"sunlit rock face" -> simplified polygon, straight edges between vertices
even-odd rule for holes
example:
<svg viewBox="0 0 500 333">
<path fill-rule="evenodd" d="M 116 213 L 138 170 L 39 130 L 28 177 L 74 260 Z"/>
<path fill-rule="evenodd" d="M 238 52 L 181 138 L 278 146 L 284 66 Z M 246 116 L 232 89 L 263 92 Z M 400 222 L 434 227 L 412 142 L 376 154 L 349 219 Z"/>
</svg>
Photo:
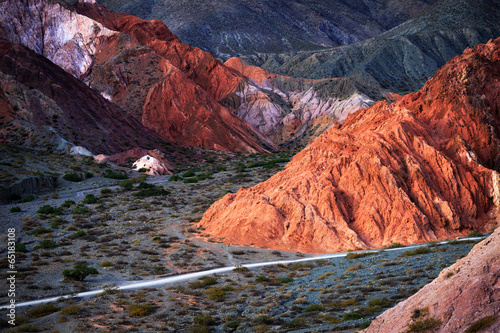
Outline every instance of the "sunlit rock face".
<svg viewBox="0 0 500 333">
<path fill-rule="evenodd" d="M 209 236 L 229 243 L 307 252 L 332 252 L 384 246 L 396 242 L 404 244 L 423 242 L 461 236 L 473 230 L 487 230 L 498 224 L 500 149 L 500 95 L 500 39 L 466 51 L 448 62 L 419 92 L 407 95 L 393 103 L 381 102 L 348 116 L 344 122 L 328 130 L 292 159 L 284 170 L 261 184 L 227 195 L 213 205 L 204 215 L 199 224 Z"/>
<path fill-rule="evenodd" d="M 445 333 L 464 332 L 476 322 L 485 318 L 492 317 L 497 320 L 490 320 L 488 327 L 484 327 L 481 331 L 486 332 L 500 332 L 500 323 L 498 316 L 500 309 L 500 288 L 498 276 L 500 271 L 500 227 L 492 235 L 474 247 L 469 254 L 450 267 L 443 270 L 437 278 L 411 297 L 383 313 L 373 321 L 363 333 L 396 333 L 408 331 L 409 325 L 432 319 L 440 322 L 435 326 L 436 331 Z M 420 316 L 414 316 L 417 309 Z"/>
</svg>

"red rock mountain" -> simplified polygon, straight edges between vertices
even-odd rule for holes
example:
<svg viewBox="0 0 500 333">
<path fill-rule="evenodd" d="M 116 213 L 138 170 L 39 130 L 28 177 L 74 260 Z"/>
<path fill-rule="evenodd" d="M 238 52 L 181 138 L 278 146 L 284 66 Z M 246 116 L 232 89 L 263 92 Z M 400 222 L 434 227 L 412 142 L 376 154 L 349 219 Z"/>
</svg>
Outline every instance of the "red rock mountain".
<svg viewBox="0 0 500 333">
<path fill-rule="evenodd" d="M 131 117 L 126 115 L 120 108 L 105 99 L 97 93 L 50 61 L 23 46 L 13 44 L 0 38 L 0 143 L 27 144 L 33 147 L 45 148 L 52 146 L 68 151 L 73 145 L 85 146 L 93 152 L 114 153 L 125 150 L 132 146 L 160 146 L 162 139 Z"/>
<path fill-rule="evenodd" d="M 407 244 L 457 237 L 476 229 L 483 230 L 499 223 L 500 187 L 498 171 L 500 167 L 500 39 L 470 49 L 449 61 L 419 92 L 407 95 L 395 103 L 381 102 L 350 115 L 342 124 L 328 130 L 292 159 L 285 170 L 259 185 L 227 195 L 213 205 L 204 215 L 198 226 L 205 228 L 206 234 L 231 244 L 241 244 L 285 250 L 321 253 L 385 246 L 395 242 Z"/>
<path fill-rule="evenodd" d="M 500 255 L 500 227 L 492 235 L 475 246 L 467 256 L 448 268 L 443 270 L 437 278 L 414 295 L 390 309 L 386 311 L 374 320 L 364 333 L 395 333 L 406 332 L 412 325 L 416 326 L 423 322 L 435 322 L 434 332 L 449 333 L 464 332 L 479 321 L 485 323 L 481 332 L 500 332 L 500 326 Z M 470 332 L 480 332 L 471 328 Z"/>
<path fill-rule="evenodd" d="M 250 152 L 266 152 L 274 146 L 248 124 L 218 102 L 228 94 L 245 78 L 236 71 L 228 68 L 209 54 L 180 42 L 160 20 L 147 21 L 131 15 L 113 13 L 98 5 L 92 0 L 76 2 L 73 6 L 63 2 L 44 0 L 2 0 L 0 8 L 5 15 L 0 16 L 0 36 L 12 42 L 26 46 L 54 62 L 69 73 L 83 81 L 119 106 L 162 137 L 172 142 L 183 145 L 224 150 L 236 150 Z"/>
</svg>

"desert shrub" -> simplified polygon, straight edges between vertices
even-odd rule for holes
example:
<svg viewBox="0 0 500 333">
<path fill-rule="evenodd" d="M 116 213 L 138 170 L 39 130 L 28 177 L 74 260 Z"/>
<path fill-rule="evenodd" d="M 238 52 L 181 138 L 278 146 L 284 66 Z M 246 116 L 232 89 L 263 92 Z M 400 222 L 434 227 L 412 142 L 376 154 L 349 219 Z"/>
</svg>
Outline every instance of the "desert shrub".
<svg viewBox="0 0 500 333">
<path fill-rule="evenodd" d="M 304 270 L 308 270 L 314 268 L 314 264 L 310 263 L 293 263 L 288 266 L 288 269 L 293 271 L 298 270 L 302 271 Z"/>
<path fill-rule="evenodd" d="M 10 210 L 11 213 L 21 212 L 21 208 L 17 206 L 13 206 L 15 207 L 11 207 Z"/>
<path fill-rule="evenodd" d="M 53 215 L 62 215 L 62 211 L 59 208 L 50 206 L 51 205 L 45 205 L 41 207 L 40 207 L 37 212 L 38 214 Z"/>
<path fill-rule="evenodd" d="M 279 282 L 283 284 L 290 283 L 294 281 L 294 279 L 290 277 L 279 277 Z"/>
<path fill-rule="evenodd" d="M 182 177 L 178 175 L 172 175 L 169 179 L 169 181 L 178 181 L 182 180 Z"/>
<path fill-rule="evenodd" d="M 100 267 L 108 267 L 112 266 L 112 262 L 108 261 L 103 261 L 100 265 Z"/>
<path fill-rule="evenodd" d="M 18 252 L 26 253 L 27 251 L 26 245 L 23 243 L 16 243 L 15 246 L 15 251 Z"/>
<path fill-rule="evenodd" d="M 417 332 L 426 332 L 434 329 L 438 327 L 442 324 L 441 320 L 440 320 L 433 318 L 429 318 L 414 322 L 413 322 L 409 324 L 406 333 Z"/>
<path fill-rule="evenodd" d="M 73 234 L 73 237 L 82 237 L 87 235 L 87 232 L 83 230 L 79 230 Z"/>
<path fill-rule="evenodd" d="M 287 322 L 282 325 L 282 328 L 299 328 L 304 327 L 306 326 L 306 322 L 304 318 L 302 318 L 298 317 L 300 318 L 295 318 Z"/>
<path fill-rule="evenodd" d="M 63 179 L 64 179 L 68 181 L 75 182 L 79 182 L 83 181 L 83 178 L 79 175 L 75 173 L 64 174 Z"/>
<path fill-rule="evenodd" d="M 392 242 L 391 245 L 387 246 L 387 248 L 397 248 L 404 247 L 404 245 L 400 243 L 396 242 Z"/>
<path fill-rule="evenodd" d="M 365 322 L 358 326 L 360 327 L 357 328 L 361 329 L 364 329 L 369 327 L 371 325 L 371 321 L 367 321 Z"/>
<path fill-rule="evenodd" d="M 143 317 L 149 315 L 155 311 L 156 307 L 148 304 L 134 304 L 129 306 L 128 311 L 131 317 Z"/>
<path fill-rule="evenodd" d="M 361 319 L 363 316 L 360 314 L 352 312 L 349 312 L 344 314 L 343 319 L 345 321 Z"/>
<path fill-rule="evenodd" d="M 148 183 L 144 182 L 142 182 L 136 187 L 139 189 L 147 189 L 154 188 L 155 186 L 155 184 Z"/>
<path fill-rule="evenodd" d="M 170 194 L 170 191 L 163 189 L 165 188 L 159 187 L 152 187 L 154 188 L 144 189 L 134 194 L 135 197 L 147 197 L 160 196 L 164 196 Z"/>
<path fill-rule="evenodd" d="M 60 313 L 65 315 L 69 315 L 78 314 L 79 312 L 79 307 L 76 305 L 73 305 L 69 306 L 60 310 Z"/>
<path fill-rule="evenodd" d="M 326 308 L 323 305 L 319 304 L 312 304 L 310 305 L 303 310 L 306 312 L 313 312 L 318 311 L 322 311 Z"/>
<path fill-rule="evenodd" d="M 57 243 L 52 240 L 44 240 L 39 243 L 39 244 L 34 247 L 34 249 L 38 249 L 40 248 L 45 249 L 54 248 L 59 246 Z"/>
<path fill-rule="evenodd" d="M 413 256 L 422 254 L 426 254 L 430 253 L 430 249 L 427 247 L 420 247 L 413 250 L 409 250 L 402 253 L 400 256 L 405 257 Z"/>
<path fill-rule="evenodd" d="M 87 194 L 84 200 L 82 200 L 82 203 L 87 204 L 93 204 L 98 202 L 100 200 L 92 194 Z"/>
<path fill-rule="evenodd" d="M 59 206 L 65 208 L 70 208 L 71 206 L 76 204 L 75 201 L 71 200 L 67 200 L 62 204 Z"/>
<path fill-rule="evenodd" d="M 39 305 L 34 307 L 30 310 L 26 312 L 26 315 L 34 319 L 43 317 L 51 314 L 60 310 L 61 309 L 52 303 L 43 303 Z"/>
<path fill-rule="evenodd" d="M 262 275 L 258 276 L 255 280 L 255 282 L 260 283 L 265 283 L 270 281 L 266 276 Z"/>
<path fill-rule="evenodd" d="M 208 295 L 209 300 L 214 300 L 220 302 L 224 300 L 226 296 L 226 294 L 224 290 L 220 288 L 214 287 L 216 288 L 210 288 L 205 291 L 206 295 L 207 293 Z"/>
<path fill-rule="evenodd" d="M 487 316 L 471 324 L 471 326 L 463 333 L 473 333 L 480 332 L 490 327 L 497 319 L 495 316 Z"/>
<path fill-rule="evenodd" d="M 101 188 L 100 194 L 103 195 L 107 195 L 112 193 L 114 191 L 111 189 L 107 188 L 103 188 L 102 190 Z"/>
<path fill-rule="evenodd" d="M 116 172 L 109 170 L 103 175 L 103 177 L 112 179 L 121 180 L 125 180 L 129 178 L 127 174 L 125 173 Z"/>
<path fill-rule="evenodd" d="M 84 207 L 78 207 L 80 208 L 75 208 L 72 212 L 72 214 L 76 215 L 85 214 L 89 213 L 90 211 L 90 210 Z"/>
<path fill-rule="evenodd" d="M 128 179 L 123 179 L 125 180 L 120 181 L 119 186 L 125 189 L 132 189 L 133 187 L 133 183 L 132 181 Z"/>
<path fill-rule="evenodd" d="M 52 229 L 43 227 L 39 227 L 27 233 L 30 235 L 39 235 L 48 233 L 52 232 Z"/>
<path fill-rule="evenodd" d="M 364 266 L 361 264 L 357 264 L 352 266 L 351 266 L 346 269 L 345 271 L 346 273 L 362 269 L 364 269 Z"/>
<path fill-rule="evenodd" d="M 196 325 L 201 325 L 212 326 L 216 324 L 216 320 L 214 318 L 207 314 L 197 314 L 193 319 L 193 323 Z"/>
<path fill-rule="evenodd" d="M 75 265 L 73 269 L 67 269 L 62 272 L 62 275 L 66 278 L 72 280 L 79 281 L 83 281 L 88 275 L 93 274 L 99 274 L 96 268 L 90 267 L 89 267 L 85 264 L 80 263 Z"/>
<path fill-rule="evenodd" d="M 36 197 L 33 195 L 29 195 L 27 196 L 21 200 L 23 201 L 21 202 L 30 202 L 34 200 L 35 200 Z"/>
<path fill-rule="evenodd" d="M 249 272 L 249 268 L 241 265 L 237 265 L 233 270 L 234 272 L 243 273 Z"/>
<path fill-rule="evenodd" d="M 189 171 L 185 172 L 182 176 L 184 178 L 192 177 L 195 176 L 195 172 L 191 171 Z"/>
<path fill-rule="evenodd" d="M 375 253 L 367 252 L 350 252 L 346 255 L 346 259 L 350 260 L 355 259 L 356 259 L 372 255 Z"/>
<path fill-rule="evenodd" d="M 217 284 L 217 280 L 215 278 L 211 277 L 206 277 L 200 280 L 194 281 L 188 284 L 191 288 L 196 289 L 198 289 L 206 287 L 212 285 Z"/>
</svg>

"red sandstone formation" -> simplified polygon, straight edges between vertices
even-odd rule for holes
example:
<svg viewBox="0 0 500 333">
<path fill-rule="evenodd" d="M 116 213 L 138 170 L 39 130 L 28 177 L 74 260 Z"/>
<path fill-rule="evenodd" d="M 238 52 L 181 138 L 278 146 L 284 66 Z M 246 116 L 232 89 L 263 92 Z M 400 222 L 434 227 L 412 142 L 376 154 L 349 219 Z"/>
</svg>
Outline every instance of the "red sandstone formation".
<svg viewBox="0 0 500 333">
<path fill-rule="evenodd" d="M 447 333 L 464 332 L 475 323 L 481 320 L 488 323 L 480 332 L 500 332 L 500 255 L 500 227 L 492 235 L 474 247 L 469 254 L 450 267 L 443 270 L 437 278 L 411 297 L 386 311 L 374 320 L 364 333 L 395 333 L 406 332 L 413 325 L 426 321 L 435 323 L 434 332 Z"/>
<path fill-rule="evenodd" d="M 499 223 L 500 189 L 498 170 L 500 166 L 500 94 L 500 39 L 469 50 L 448 62 L 419 92 L 407 95 L 395 103 L 380 102 L 349 116 L 345 122 L 325 132 L 308 147 L 295 156 L 286 169 L 259 185 L 227 195 L 208 210 L 199 224 L 210 236 L 231 244 L 242 244 L 275 249 L 320 253 L 385 246 L 395 242 L 406 244 L 444 239 L 463 235 L 472 230 L 483 230 Z"/>
</svg>

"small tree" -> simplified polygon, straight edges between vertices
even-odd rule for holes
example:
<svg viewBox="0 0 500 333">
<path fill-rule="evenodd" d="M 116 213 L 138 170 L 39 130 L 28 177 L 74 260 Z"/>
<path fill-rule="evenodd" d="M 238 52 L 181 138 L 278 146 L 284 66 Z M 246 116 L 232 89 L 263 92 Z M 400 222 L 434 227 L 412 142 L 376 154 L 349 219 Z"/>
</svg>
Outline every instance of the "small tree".
<svg viewBox="0 0 500 333">
<path fill-rule="evenodd" d="M 66 278 L 72 280 L 79 281 L 83 281 L 88 275 L 93 274 L 99 274 L 96 268 L 90 267 L 89 267 L 85 264 L 76 264 L 73 269 L 67 269 L 62 272 L 62 275 Z"/>
</svg>

